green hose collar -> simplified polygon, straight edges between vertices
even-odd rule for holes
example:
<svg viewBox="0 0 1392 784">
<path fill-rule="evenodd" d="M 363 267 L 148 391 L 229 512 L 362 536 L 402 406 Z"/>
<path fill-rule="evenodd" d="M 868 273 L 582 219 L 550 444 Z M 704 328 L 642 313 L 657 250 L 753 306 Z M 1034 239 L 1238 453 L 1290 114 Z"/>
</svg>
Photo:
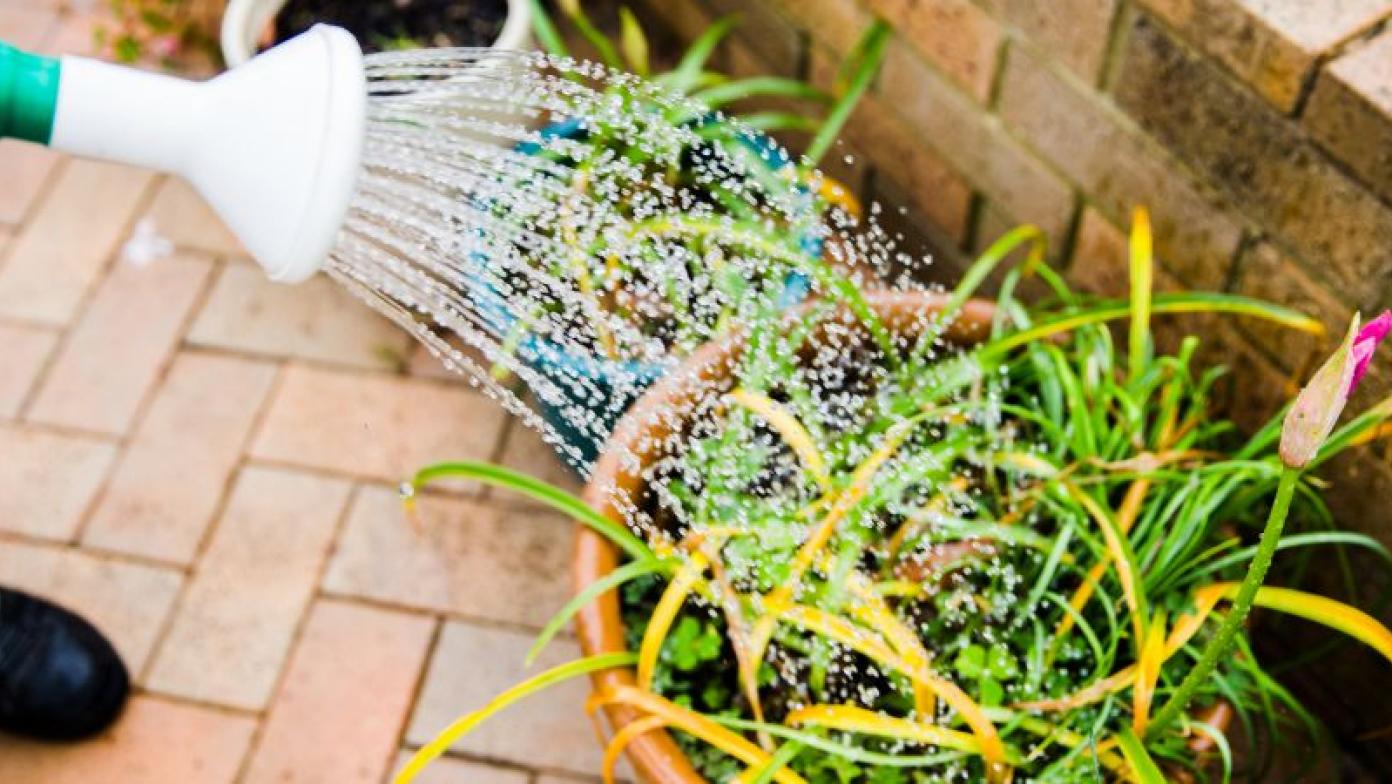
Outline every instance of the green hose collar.
<svg viewBox="0 0 1392 784">
<path fill-rule="evenodd" d="M 0 42 L 0 137 L 11 137 L 48 145 L 52 134 L 59 87 L 61 66 L 58 59 L 31 54 Z"/>
</svg>

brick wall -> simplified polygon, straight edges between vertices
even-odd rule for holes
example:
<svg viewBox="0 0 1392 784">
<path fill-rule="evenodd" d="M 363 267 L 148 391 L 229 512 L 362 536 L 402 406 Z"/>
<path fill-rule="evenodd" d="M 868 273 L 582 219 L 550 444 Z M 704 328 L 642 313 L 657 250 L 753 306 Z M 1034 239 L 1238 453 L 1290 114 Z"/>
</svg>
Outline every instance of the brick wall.
<svg viewBox="0 0 1392 784">
<path fill-rule="evenodd" d="M 1080 287 L 1113 292 L 1125 288 L 1124 227 L 1134 204 L 1152 210 L 1162 285 L 1243 293 L 1291 305 L 1318 316 L 1339 336 L 1353 309 L 1369 312 L 1392 302 L 1392 0 L 638 0 L 648 17 L 666 23 L 676 38 L 688 40 L 721 14 L 739 13 L 743 22 L 719 64 L 733 71 L 803 76 L 825 85 L 863 28 L 878 14 L 896 28 L 880 77 L 845 132 L 846 151 L 866 164 L 850 169 L 833 160 L 827 167 L 866 199 L 910 210 L 894 224 L 933 246 L 947 275 L 1011 224 L 1032 221 L 1050 234 L 1055 261 Z M 1270 415 L 1329 348 L 1327 342 L 1244 321 L 1198 317 L 1163 328 L 1168 335 L 1197 331 L 1208 344 L 1208 355 L 1236 371 L 1224 396 L 1233 417 L 1250 429 Z M 1345 460 L 1330 473 L 1332 499 L 1344 527 L 1367 531 L 1392 546 L 1392 457 L 1384 444 Z M 1340 692 L 1321 696 L 1337 728 L 1349 738 L 1368 728 L 1392 725 L 1387 707 L 1349 711 Z M 1392 393 L 1391 352 L 1358 396 L 1363 405 Z M 1392 682 L 1385 665 L 1367 660 L 1351 670 Z"/>
</svg>

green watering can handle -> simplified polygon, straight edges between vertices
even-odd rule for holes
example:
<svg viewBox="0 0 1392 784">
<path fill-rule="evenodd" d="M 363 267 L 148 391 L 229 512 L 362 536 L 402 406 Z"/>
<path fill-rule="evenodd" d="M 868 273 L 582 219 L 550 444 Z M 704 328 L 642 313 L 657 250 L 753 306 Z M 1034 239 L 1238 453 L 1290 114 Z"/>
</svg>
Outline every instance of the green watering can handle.
<svg viewBox="0 0 1392 784">
<path fill-rule="evenodd" d="M 48 145 L 51 137 L 56 110 L 61 68 L 60 60 L 28 53 L 0 41 L 0 137 L 11 137 Z"/>
</svg>

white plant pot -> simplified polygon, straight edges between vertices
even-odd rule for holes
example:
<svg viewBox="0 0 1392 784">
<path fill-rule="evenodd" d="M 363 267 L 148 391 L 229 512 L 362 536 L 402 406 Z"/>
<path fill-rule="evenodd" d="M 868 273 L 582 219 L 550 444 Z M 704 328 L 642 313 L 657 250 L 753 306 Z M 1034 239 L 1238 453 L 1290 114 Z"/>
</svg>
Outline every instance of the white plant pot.
<svg viewBox="0 0 1392 784">
<path fill-rule="evenodd" d="M 288 0 L 229 0 L 223 16 L 220 35 L 222 53 L 228 66 L 234 67 L 246 61 L 256 54 L 263 33 Z M 508 0 L 507 15 L 497 40 L 492 44 L 491 48 L 513 50 L 526 50 L 531 48 L 531 12 L 528 0 Z"/>
</svg>

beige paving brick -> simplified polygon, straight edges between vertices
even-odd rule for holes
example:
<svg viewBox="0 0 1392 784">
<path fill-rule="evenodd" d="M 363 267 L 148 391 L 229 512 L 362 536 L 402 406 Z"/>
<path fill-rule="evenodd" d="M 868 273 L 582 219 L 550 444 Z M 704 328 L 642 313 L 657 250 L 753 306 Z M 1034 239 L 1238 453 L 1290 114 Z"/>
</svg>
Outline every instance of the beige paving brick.
<svg viewBox="0 0 1392 784">
<path fill-rule="evenodd" d="M 1029 40 L 1052 57 L 1063 63 L 1090 85 L 1097 82 L 1109 41 L 1112 22 L 1119 4 L 1117 0 L 1051 0 L 1045 3 L 1034 0 L 985 0 L 984 6 L 1018 30 Z"/>
<path fill-rule="evenodd" d="M 178 247 L 199 250 L 225 256 L 245 255 L 246 251 L 197 192 L 182 178 L 170 176 L 161 183 L 145 216 L 153 221 L 159 234 L 172 242 Z"/>
<path fill-rule="evenodd" d="M 232 349 L 271 356 L 327 361 L 372 369 L 393 369 L 405 355 L 412 340 L 407 333 L 364 305 L 324 275 L 297 285 L 287 285 L 270 281 L 259 267 L 248 265 L 228 265 L 223 268 L 207 302 L 190 330 L 189 340 L 195 344 Z"/>
<path fill-rule="evenodd" d="M 532 635 L 449 622 L 444 627 L 406 736 L 410 743 L 421 746 L 461 714 L 479 707 L 501 691 L 533 674 L 579 656 L 574 644 L 558 640 L 529 670 L 523 667 L 524 656 L 532 641 Z M 573 680 L 552 687 L 498 713 L 452 748 L 465 754 L 536 768 L 564 770 L 590 775 L 600 770 L 602 750 L 583 708 L 589 684 L 582 680 Z"/>
<path fill-rule="evenodd" d="M 81 160 L 68 161 L 36 214 L 21 231 L 0 271 L 0 314 L 57 325 L 67 323 L 118 243 L 153 175 L 118 165 Z"/>
<path fill-rule="evenodd" d="M 320 601 L 313 606 L 243 782 L 247 784 L 355 784 L 378 784 L 387 771 L 427 656 L 435 622 L 428 618 L 332 601 Z"/>
<path fill-rule="evenodd" d="M 1387 0 L 1339 0 L 1335 2 L 1313 2 L 1257 0 L 1142 0 L 1141 5 L 1177 28 L 1188 41 L 1213 56 L 1282 111 L 1288 111 L 1295 105 L 1306 77 L 1321 54 L 1371 26 L 1392 12 L 1392 3 Z"/>
<path fill-rule="evenodd" d="M 157 691 L 257 711 L 267 705 L 289 648 L 293 632 L 310 597 L 349 491 L 347 483 L 288 471 L 248 468 L 239 475 L 226 509 L 190 585 L 167 638 L 155 660 L 149 683 Z"/>
<path fill-rule="evenodd" d="M 232 784 L 255 729 L 255 719 L 177 703 L 148 696 L 137 696 L 130 702 L 119 722 L 104 734 L 82 743 L 53 744 L 5 738 L 0 744 L 0 780 L 17 784 L 94 784 L 116 782 L 136 784 Z"/>
<path fill-rule="evenodd" d="M 583 483 L 574 470 L 569 467 L 543 439 L 541 435 L 518 419 L 511 419 L 503 452 L 499 463 L 578 495 L 583 488 Z M 505 504 L 529 503 L 517 494 L 489 487 L 485 494 L 489 498 Z"/>
<path fill-rule="evenodd" d="M 471 761 L 447 757 L 442 757 L 432 761 L 426 769 L 414 779 L 415 784 L 528 784 L 530 778 L 528 773 L 515 769 L 504 768 Z M 412 751 L 405 750 L 397 757 L 392 770 L 400 770 L 410 758 Z"/>
<path fill-rule="evenodd" d="M 52 150 L 12 139 L 0 139 L 0 169 L 5 175 L 5 187 L 0 189 L 0 223 L 18 224 L 28 216 L 35 201 L 60 160 L 60 156 Z"/>
<path fill-rule="evenodd" d="M 892 23 L 898 34 L 978 101 L 984 102 L 988 96 L 995 69 L 997 54 L 1003 35 L 1000 25 L 979 7 L 966 0 L 867 0 L 868 7 Z"/>
<path fill-rule="evenodd" d="M 1303 114 L 1303 122 L 1323 146 L 1348 165 L 1355 175 L 1384 199 L 1392 199 L 1392 157 L 1385 152 L 1392 147 L 1392 33 L 1384 32 L 1366 45 L 1342 56 L 1321 72 Z"/>
<path fill-rule="evenodd" d="M 144 420 L 121 459 L 82 537 L 85 545 L 182 563 L 190 563 L 249 435 L 250 428 L 271 387 L 276 368 L 256 361 L 186 352 L 177 355 Z"/>
<path fill-rule="evenodd" d="M 1037 224 L 1056 240 L 1064 235 L 1073 209 L 1073 194 L 1066 183 L 1010 135 L 996 118 L 985 114 L 981 108 L 950 86 L 911 49 L 897 41 L 888 48 L 880 83 L 882 101 L 902 117 L 915 137 L 921 139 L 1010 215 Z"/>
<path fill-rule="evenodd" d="M 1054 73 L 1043 61 L 1020 49 L 1011 53 L 1002 87 L 1001 112 L 1008 124 L 1082 188 L 1115 224 L 1128 225 L 1133 207 L 1144 204 L 1151 211 L 1157 252 L 1174 263 L 1176 272 L 1191 286 L 1212 290 L 1222 288 L 1242 235 L 1241 222 L 1230 214 L 1229 209 L 1195 186 L 1179 163 L 1159 149 L 1102 100 L 1063 75 Z"/>
<path fill-rule="evenodd" d="M 16 427 L 0 427 L 0 504 L 0 529 L 54 540 L 69 540 L 78 529 L 81 519 L 101 485 L 115 457 L 116 447 L 103 441 Z"/>
<path fill-rule="evenodd" d="M 570 520 L 530 507 L 499 507 L 487 504 L 427 496 L 420 497 L 414 518 L 410 520 L 395 489 L 373 486 L 360 490 L 324 581 L 326 591 L 498 621 L 541 627 L 570 596 L 566 579 L 571 536 Z"/>
<path fill-rule="evenodd" d="M 0 583 L 56 602 L 80 614 L 107 635 L 134 677 L 138 677 L 148 660 L 159 633 L 170 613 L 184 576 L 175 570 L 124 562 L 92 555 L 76 549 L 35 545 L 17 542 L 4 542 L 0 547 Z M 0 759 L 9 757 L 7 753 L 0 753 Z M 0 781 L 11 781 L 1 774 Z"/>
<path fill-rule="evenodd" d="M 27 395 L 33 387 L 58 338 L 56 333 L 42 328 L 14 325 L 0 324 L 0 350 L 3 354 L 3 361 L 0 365 L 0 419 L 15 417 Z"/>
<path fill-rule="evenodd" d="M 501 407 L 483 395 L 457 386 L 428 381 L 289 365 L 251 453 L 256 457 L 397 482 L 429 463 L 449 459 L 485 459 L 491 455 L 505 420 Z"/>
<path fill-rule="evenodd" d="M 1262 225 L 1300 257 L 1318 261 L 1327 281 L 1353 304 L 1369 307 L 1378 299 L 1392 265 L 1392 210 L 1327 158 L 1297 124 L 1281 116 L 1249 92 L 1233 84 L 1214 64 L 1197 56 L 1142 15 L 1130 31 L 1130 42 L 1116 86 L 1116 102 L 1156 139 L 1222 189 L 1247 216 Z"/>
<path fill-rule="evenodd" d="M 123 261 L 115 265 L 82 315 L 47 374 L 28 416 L 30 420 L 120 435 L 128 431 L 137 412 L 178 340 L 178 335 L 210 273 L 211 263 L 201 259 L 169 257 L 141 267 Z"/>
<path fill-rule="evenodd" d="M 53 31 L 57 25 L 59 17 L 54 9 L 35 2 L 2 2 L 0 6 L 0 38 L 14 46 L 31 50 L 37 49 Z"/>
</svg>

